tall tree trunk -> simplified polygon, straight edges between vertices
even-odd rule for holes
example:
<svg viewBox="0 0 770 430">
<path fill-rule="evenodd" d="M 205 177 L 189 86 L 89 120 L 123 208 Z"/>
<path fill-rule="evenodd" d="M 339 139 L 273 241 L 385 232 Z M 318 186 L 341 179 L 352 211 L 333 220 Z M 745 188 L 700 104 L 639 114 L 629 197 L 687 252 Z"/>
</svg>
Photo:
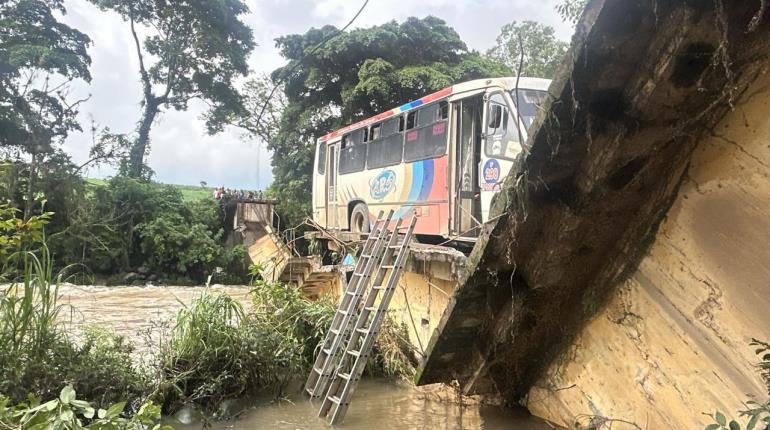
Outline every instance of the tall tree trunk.
<svg viewBox="0 0 770 430">
<path fill-rule="evenodd" d="M 139 127 L 138 132 L 138 136 L 131 149 L 129 164 L 129 176 L 133 178 L 140 178 L 144 169 L 144 159 L 149 141 L 149 136 L 152 124 L 154 120 L 159 112 L 157 101 L 152 96 L 149 100 L 145 100 L 145 107 Z"/>
<path fill-rule="evenodd" d="M 26 222 L 30 218 L 32 214 L 32 210 L 34 202 L 34 189 L 37 166 L 37 160 L 38 158 L 36 153 L 32 151 L 31 155 L 31 159 L 29 167 L 29 172 L 28 179 L 26 200 L 24 210 L 24 221 Z"/>
</svg>

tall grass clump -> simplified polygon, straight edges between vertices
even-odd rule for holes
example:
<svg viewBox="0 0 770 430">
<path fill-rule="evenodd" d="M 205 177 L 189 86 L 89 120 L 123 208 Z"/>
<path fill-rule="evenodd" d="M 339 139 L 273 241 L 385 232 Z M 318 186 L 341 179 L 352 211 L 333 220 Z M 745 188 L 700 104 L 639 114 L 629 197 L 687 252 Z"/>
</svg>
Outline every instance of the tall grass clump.
<svg viewBox="0 0 770 430">
<path fill-rule="evenodd" d="M 162 343 L 158 369 L 160 376 L 156 398 L 163 403 L 164 411 L 170 413 L 184 404 L 195 404 L 206 412 L 214 412 L 223 401 L 245 396 L 269 393 L 278 397 L 292 380 L 307 368 L 313 350 L 329 321 L 333 310 L 326 302 L 310 302 L 303 299 L 298 290 L 277 284 L 259 283 L 252 292 L 252 304 L 247 312 L 239 303 L 225 294 L 218 294 L 207 290 L 189 306 L 180 311 L 168 342 Z"/>
<path fill-rule="evenodd" d="M 77 343 L 67 335 L 62 325 L 67 309 L 57 301 L 62 272 L 54 274 L 54 262 L 44 242 L 42 231 L 46 217 L 33 217 L 26 221 L 16 220 L 14 211 L 0 207 L 0 223 L 5 236 L 0 246 L 0 266 L 3 270 L 3 279 L 10 279 L 11 283 L 0 288 L 0 393 L 14 403 L 24 401 L 30 394 L 45 398 L 56 397 L 65 385 L 72 384 L 84 398 L 100 406 L 126 399 L 134 399 L 141 396 L 143 383 L 142 378 L 131 365 L 130 355 L 132 348 L 121 338 L 106 331 L 88 330 L 81 342 Z"/>
</svg>

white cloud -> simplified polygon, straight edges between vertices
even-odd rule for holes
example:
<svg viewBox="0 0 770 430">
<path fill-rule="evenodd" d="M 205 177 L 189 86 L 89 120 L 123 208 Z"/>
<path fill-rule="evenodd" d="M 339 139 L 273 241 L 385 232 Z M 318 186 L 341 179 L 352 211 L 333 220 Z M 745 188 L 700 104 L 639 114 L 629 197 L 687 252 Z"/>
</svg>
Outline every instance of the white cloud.
<svg viewBox="0 0 770 430">
<path fill-rule="evenodd" d="M 208 136 L 199 118 L 204 109 L 203 103 L 194 103 L 187 112 L 168 111 L 162 114 L 152 131 L 152 150 L 148 161 L 160 181 L 184 184 L 196 184 L 200 181 L 238 188 L 263 188 L 271 181 L 270 155 L 264 146 L 242 140 L 239 131 L 231 129 L 217 136 Z M 90 115 L 99 126 L 108 126 L 115 132 L 132 132 L 140 116 L 141 87 L 138 80 L 138 64 L 128 26 L 115 14 L 100 11 L 86 0 L 66 0 L 68 12 L 64 20 L 89 35 L 95 41 L 89 52 L 93 60 L 91 85 L 77 84 L 74 95 L 93 95 L 81 110 L 80 120 L 86 132 L 71 134 L 64 147 L 76 161 L 85 161 L 91 142 Z M 354 27 L 366 27 L 408 17 L 433 15 L 446 20 L 472 49 L 483 51 L 492 46 L 501 26 L 514 20 L 536 20 L 554 26 L 559 37 L 566 39 L 571 35 L 571 28 L 560 21 L 554 10 L 556 0 L 535 2 L 522 0 L 438 0 L 402 1 L 371 0 Z M 311 27 L 319 27 L 329 24 L 342 28 L 363 4 L 352 0 L 246 0 L 252 12 L 245 21 L 252 27 L 258 45 L 248 63 L 255 72 L 269 72 L 285 63 L 274 45 L 274 38 L 287 34 L 302 33 Z M 114 174 L 111 169 L 91 169 L 90 175 L 101 176 Z"/>
</svg>

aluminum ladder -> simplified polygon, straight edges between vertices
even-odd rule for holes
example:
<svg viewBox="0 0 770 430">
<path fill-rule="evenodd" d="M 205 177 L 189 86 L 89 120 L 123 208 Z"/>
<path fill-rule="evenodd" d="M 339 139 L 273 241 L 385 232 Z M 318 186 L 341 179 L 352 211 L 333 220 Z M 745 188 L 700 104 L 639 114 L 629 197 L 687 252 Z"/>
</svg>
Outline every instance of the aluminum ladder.
<svg viewBox="0 0 770 430">
<path fill-rule="evenodd" d="M 330 328 L 325 337 L 305 385 L 305 391 L 312 397 L 321 397 L 326 391 L 335 370 L 343 356 L 345 340 L 350 335 L 366 289 L 372 271 L 380 264 L 388 234 L 387 226 L 390 222 L 394 212 L 392 209 L 383 219 L 383 211 L 380 211 L 367 239 L 364 244 L 352 276 L 349 281 L 335 313 Z"/>
<path fill-rule="evenodd" d="M 327 417 L 331 411 L 329 421 L 332 426 L 343 420 L 349 406 L 350 400 L 360 379 L 390 303 L 403 269 L 416 222 L 414 215 L 407 226 L 403 227 L 400 219 L 391 233 L 386 224 L 384 236 L 388 236 L 388 243 L 379 265 L 378 270 L 358 315 L 355 325 L 348 338 L 344 349 L 344 353 L 335 371 L 319 412 L 319 417 Z"/>
</svg>

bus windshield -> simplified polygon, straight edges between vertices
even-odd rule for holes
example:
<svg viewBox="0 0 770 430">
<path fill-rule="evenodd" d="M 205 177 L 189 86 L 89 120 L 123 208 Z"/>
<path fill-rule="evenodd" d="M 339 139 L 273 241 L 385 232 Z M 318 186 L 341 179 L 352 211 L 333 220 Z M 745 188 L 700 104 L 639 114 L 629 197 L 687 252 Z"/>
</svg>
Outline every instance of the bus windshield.
<svg viewBox="0 0 770 430">
<path fill-rule="evenodd" d="M 514 102 L 519 104 L 518 111 L 524 124 L 528 130 L 534 121 L 538 111 L 543 102 L 545 101 L 547 93 L 546 91 L 523 89 L 519 88 L 518 91 L 518 98 L 515 90 L 511 90 L 511 96 Z"/>
</svg>

